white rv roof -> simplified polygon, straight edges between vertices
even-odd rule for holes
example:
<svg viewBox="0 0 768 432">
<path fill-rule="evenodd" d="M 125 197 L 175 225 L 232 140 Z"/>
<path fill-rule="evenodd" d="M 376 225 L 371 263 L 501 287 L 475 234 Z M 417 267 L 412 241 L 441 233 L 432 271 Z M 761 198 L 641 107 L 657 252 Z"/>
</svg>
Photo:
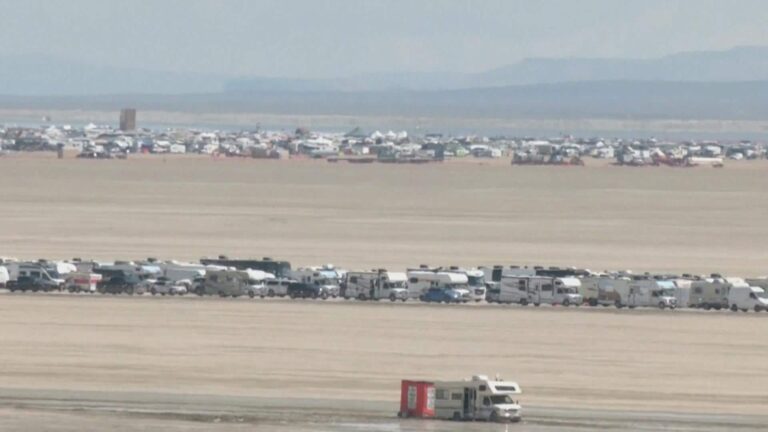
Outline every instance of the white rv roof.
<svg viewBox="0 0 768 432">
<path fill-rule="evenodd" d="M 407 277 L 406 273 L 402 272 L 387 272 L 387 276 L 390 282 L 403 282 L 407 281 Z"/>
</svg>

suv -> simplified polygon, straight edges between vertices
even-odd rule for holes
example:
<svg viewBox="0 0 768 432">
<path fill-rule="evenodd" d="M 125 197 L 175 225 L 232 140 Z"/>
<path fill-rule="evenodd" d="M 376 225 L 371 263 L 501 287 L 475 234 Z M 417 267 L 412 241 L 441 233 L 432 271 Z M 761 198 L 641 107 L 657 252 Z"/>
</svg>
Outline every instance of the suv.
<svg viewBox="0 0 768 432">
<path fill-rule="evenodd" d="M 291 282 L 287 288 L 287 295 L 291 298 L 322 298 L 323 300 L 327 299 L 330 295 L 322 286 L 309 283 L 297 282 Z"/>
<path fill-rule="evenodd" d="M 125 293 L 131 295 L 135 293 L 143 281 L 135 274 L 127 272 L 123 270 L 111 269 L 105 269 L 95 268 L 93 272 L 102 275 L 102 281 L 97 284 L 97 292 L 104 294 L 121 294 Z"/>
</svg>

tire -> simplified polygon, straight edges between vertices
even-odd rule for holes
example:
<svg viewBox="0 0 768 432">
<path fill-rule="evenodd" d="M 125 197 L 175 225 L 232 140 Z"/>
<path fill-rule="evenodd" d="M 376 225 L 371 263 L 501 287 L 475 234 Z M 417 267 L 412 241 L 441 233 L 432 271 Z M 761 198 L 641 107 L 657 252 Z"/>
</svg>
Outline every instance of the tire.
<svg viewBox="0 0 768 432">
<path fill-rule="evenodd" d="M 615 307 L 618 309 L 622 309 L 624 306 L 621 302 L 620 300 L 616 300 L 615 303 Z"/>
<path fill-rule="evenodd" d="M 666 307 L 665 303 L 660 301 L 658 305 L 659 309 L 664 310 Z"/>
<path fill-rule="evenodd" d="M 596 307 L 598 304 L 598 300 L 593 298 L 590 298 L 588 302 L 589 306 L 594 307 Z"/>
<path fill-rule="evenodd" d="M 157 294 L 157 292 L 155 288 L 151 288 L 150 291 L 151 295 L 156 296 Z"/>
<path fill-rule="evenodd" d="M 391 294 L 389 298 L 391 302 L 395 302 L 397 300 L 395 296 L 396 295 Z"/>
<path fill-rule="evenodd" d="M 494 422 L 494 423 L 498 422 L 498 415 L 496 411 L 493 411 L 489 417 L 489 422 Z"/>
<path fill-rule="evenodd" d="M 571 306 L 571 302 L 570 299 L 565 299 L 562 304 L 563 307 L 569 307 Z"/>
<path fill-rule="evenodd" d="M 738 310 L 737 306 L 734 304 L 735 305 L 731 305 L 730 310 L 734 312 L 737 312 Z"/>
<path fill-rule="evenodd" d="M 366 299 L 365 295 L 361 293 L 360 293 L 357 298 L 357 299 L 361 301 L 365 301 Z"/>
<path fill-rule="evenodd" d="M 705 305 L 704 304 L 703 309 L 707 311 L 711 310 L 711 306 L 709 305 Z"/>
<path fill-rule="evenodd" d="M 455 421 L 461 421 L 462 419 L 461 414 L 458 412 L 454 412 L 453 417 L 452 415 L 452 420 Z"/>
<path fill-rule="evenodd" d="M 225 291 L 220 291 L 219 290 L 218 295 L 223 298 L 224 298 L 228 296 L 223 292 Z"/>
<path fill-rule="evenodd" d="M 718 311 L 722 310 L 721 309 L 721 306 L 719 305 L 717 305 L 713 308 Z"/>
<path fill-rule="evenodd" d="M 255 297 L 255 293 L 251 290 L 248 291 L 248 295 L 252 300 Z"/>
<path fill-rule="evenodd" d="M 520 305 L 525 306 L 526 306 L 530 303 L 529 302 L 527 298 L 524 298 L 520 300 Z"/>
<path fill-rule="evenodd" d="M 269 289 L 267 294 L 269 298 L 270 297 L 274 297 L 275 295 L 275 293 L 273 289 Z"/>
<path fill-rule="evenodd" d="M 407 300 L 407 298 L 402 298 L 401 300 L 404 304 Z"/>
<path fill-rule="evenodd" d="M 757 313 L 761 312 L 764 309 L 761 306 L 757 305 L 754 306 L 754 311 Z"/>
<path fill-rule="evenodd" d="M 536 307 L 539 307 L 540 305 L 540 303 L 534 303 L 535 308 Z"/>
</svg>

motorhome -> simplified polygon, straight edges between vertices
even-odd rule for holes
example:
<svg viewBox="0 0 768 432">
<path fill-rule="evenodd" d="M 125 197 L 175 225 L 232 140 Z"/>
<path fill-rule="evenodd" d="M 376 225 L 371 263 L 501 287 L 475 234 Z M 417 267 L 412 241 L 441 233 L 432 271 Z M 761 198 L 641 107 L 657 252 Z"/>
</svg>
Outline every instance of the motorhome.
<svg viewBox="0 0 768 432">
<path fill-rule="evenodd" d="M 523 305 L 533 304 L 537 306 L 544 304 L 571 306 L 578 306 L 582 304 L 583 298 L 579 293 L 580 281 L 574 277 L 515 276 L 503 277 L 497 295 L 489 296 L 489 301 L 501 303 L 517 303 Z"/>
<path fill-rule="evenodd" d="M 343 285 L 342 296 L 346 299 L 375 300 L 388 299 L 393 302 L 398 300 L 405 301 L 408 299 L 407 277 L 405 273 L 390 272 L 384 269 L 369 271 L 359 271 L 347 272 L 345 278 Z"/>
<path fill-rule="evenodd" d="M 689 307 L 694 308 L 701 308 L 707 310 L 713 309 L 720 310 L 728 307 L 728 300 L 727 298 L 730 285 L 724 278 L 718 277 L 712 277 L 699 280 L 695 280 L 691 284 L 689 303 Z"/>
<path fill-rule="evenodd" d="M 468 278 L 466 274 L 456 273 L 420 268 L 418 269 L 411 269 L 407 271 L 409 294 L 410 298 L 420 298 L 425 295 L 430 288 L 437 288 L 445 290 L 453 290 L 461 300 L 463 302 L 469 302 L 471 299 L 468 282 Z"/>
<path fill-rule="evenodd" d="M 746 284 L 739 284 L 731 287 L 728 294 L 728 301 L 730 309 L 735 312 L 739 310 L 746 312 L 753 309 L 756 312 L 768 311 L 768 296 L 762 288 L 750 286 Z"/>
<path fill-rule="evenodd" d="M 260 270 L 272 274 L 277 278 L 291 278 L 291 265 L 289 262 L 276 260 L 266 257 L 260 260 L 256 259 L 231 259 L 224 255 L 221 255 L 217 258 L 201 258 L 200 263 L 204 265 L 210 265 L 230 267 L 240 270 L 252 269 L 253 270 Z"/>
<path fill-rule="evenodd" d="M 344 272 L 338 270 L 332 265 L 328 264 L 321 267 L 305 267 L 296 269 L 291 272 L 291 278 L 302 283 L 311 284 L 320 287 L 321 291 L 332 297 L 337 298 L 340 294 Z"/>
<path fill-rule="evenodd" d="M 661 309 L 675 309 L 677 306 L 677 300 L 675 296 L 676 287 L 673 281 L 661 281 L 650 278 L 643 277 L 630 280 L 628 284 L 619 284 L 614 288 L 620 297 L 620 303 L 615 304 L 619 308 L 626 306 L 630 308 L 641 307 L 657 307 Z"/>
<path fill-rule="evenodd" d="M 522 408 L 516 399 L 522 392 L 520 387 L 516 382 L 504 381 L 498 378 L 492 380 L 483 375 L 477 375 L 468 380 L 458 381 L 439 381 L 434 383 L 435 393 L 435 418 L 461 421 L 468 420 L 481 420 L 495 422 L 520 422 Z"/>
<path fill-rule="evenodd" d="M 447 271 L 466 275 L 468 280 L 468 289 L 471 300 L 478 302 L 485 300 L 487 292 L 485 271 L 478 269 L 465 269 L 454 266 L 450 266 Z"/>
</svg>

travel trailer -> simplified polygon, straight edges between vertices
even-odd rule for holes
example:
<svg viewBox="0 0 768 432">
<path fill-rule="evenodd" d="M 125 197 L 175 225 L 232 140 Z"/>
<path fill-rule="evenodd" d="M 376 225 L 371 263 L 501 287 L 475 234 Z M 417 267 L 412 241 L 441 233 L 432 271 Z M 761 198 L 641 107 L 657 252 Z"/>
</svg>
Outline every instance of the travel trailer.
<svg viewBox="0 0 768 432">
<path fill-rule="evenodd" d="M 383 268 L 378 270 L 366 272 L 347 272 L 343 285 L 342 296 L 346 299 L 375 300 L 388 299 L 393 302 L 399 300 L 405 302 L 408 298 L 407 275 L 404 273 L 389 272 Z"/>
<path fill-rule="evenodd" d="M 768 311 L 768 296 L 762 288 L 758 287 L 753 287 L 745 284 L 743 285 L 739 284 L 731 287 L 728 294 L 728 301 L 730 309 L 735 312 L 739 310 L 746 312 L 753 309 L 756 312 Z"/>
<path fill-rule="evenodd" d="M 68 274 L 66 278 L 65 287 L 66 290 L 72 293 L 96 293 L 99 283 L 102 279 L 102 275 L 96 273 L 86 272 L 81 272 L 77 271 Z"/>
<path fill-rule="evenodd" d="M 458 381 L 434 381 L 435 397 L 434 402 L 436 418 L 460 421 L 467 420 L 481 420 L 495 422 L 517 422 L 521 420 L 521 406 L 516 399 L 522 392 L 520 387 L 517 383 L 498 379 L 492 380 L 483 375 L 477 375 L 468 380 Z"/>
<path fill-rule="evenodd" d="M 730 285 L 724 278 L 716 277 L 711 277 L 700 280 L 692 281 L 690 290 L 689 307 L 694 308 L 701 308 L 707 310 L 713 309 L 720 310 L 728 307 L 728 300 L 727 298 Z"/>
<path fill-rule="evenodd" d="M 240 270 L 252 269 L 253 270 L 260 270 L 271 274 L 278 278 L 291 278 L 291 265 L 289 262 L 276 260 L 266 257 L 260 260 L 256 259 L 231 259 L 224 255 L 221 255 L 217 258 L 201 258 L 200 263 L 207 266 L 212 265 L 216 266 L 231 267 Z"/>
</svg>

